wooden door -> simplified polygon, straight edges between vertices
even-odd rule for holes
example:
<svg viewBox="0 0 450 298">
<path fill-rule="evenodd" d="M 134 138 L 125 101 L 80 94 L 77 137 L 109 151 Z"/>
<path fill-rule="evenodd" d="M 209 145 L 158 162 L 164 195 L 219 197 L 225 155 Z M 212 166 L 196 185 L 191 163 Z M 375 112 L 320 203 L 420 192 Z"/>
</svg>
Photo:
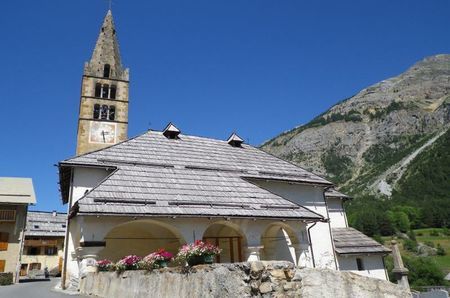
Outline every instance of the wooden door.
<svg viewBox="0 0 450 298">
<path fill-rule="evenodd" d="M 5 260 L 0 260 L 0 272 L 4 272 L 5 268 Z"/>
</svg>

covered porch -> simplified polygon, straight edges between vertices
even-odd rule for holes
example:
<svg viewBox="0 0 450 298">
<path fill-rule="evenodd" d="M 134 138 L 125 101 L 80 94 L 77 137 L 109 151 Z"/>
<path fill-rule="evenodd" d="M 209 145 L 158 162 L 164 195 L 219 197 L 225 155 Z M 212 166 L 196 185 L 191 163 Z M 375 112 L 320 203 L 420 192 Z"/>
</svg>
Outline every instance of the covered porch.
<svg viewBox="0 0 450 298">
<path fill-rule="evenodd" d="M 223 252 L 214 259 L 218 263 L 228 263 L 259 260 L 285 260 L 290 261 L 299 266 L 311 267 L 310 253 L 306 227 L 307 223 L 301 220 L 283 221 L 272 219 L 188 218 L 146 218 L 102 216 L 78 216 L 71 221 L 70 232 L 73 236 L 80 235 L 80 237 L 70 237 L 72 242 L 68 246 L 74 248 L 72 256 L 72 268 L 78 267 L 80 273 L 87 272 L 95 270 L 95 260 L 108 259 L 115 262 L 127 255 L 133 254 L 143 257 L 161 248 L 165 249 L 175 255 L 183 244 L 190 243 L 200 239 L 219 246 Z"/>
</svg>

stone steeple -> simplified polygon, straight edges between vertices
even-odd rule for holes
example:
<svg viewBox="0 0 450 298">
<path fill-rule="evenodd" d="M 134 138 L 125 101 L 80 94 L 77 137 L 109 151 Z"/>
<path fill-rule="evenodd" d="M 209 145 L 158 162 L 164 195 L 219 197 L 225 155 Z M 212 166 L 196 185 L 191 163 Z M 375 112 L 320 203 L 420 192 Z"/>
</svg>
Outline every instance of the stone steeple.
<svg viewBox="0 0 450 298">
<path fill-rule="evenodd" d="M 127 139 L 128 116 L 128 103 L 129 71 L 122 66 L 117 36 L 112 16 L 111 9 L 106 13 L 91 59 L 85 63 L 82 83 L 77 136 L 77 155 L 82 154 L 103 148 L 123 141 Z"/>
<path fill-rule="evenodd" d="M 105 77 L 104 74 L 105 70 L 104 66 L 109 64 L 110 70 L 110 76 L 109 77 L 117 79 L 128 80 L 129 78 L 128 69 L 124 69 L 121 62 L 121 58 L 119 49 L 119 45 L 113 19 L 111 10 L 108 10 L 101 27 L 97 41 L 90 61 L 85 63 L 85 74 L 88 75 L 100 77 Z"/>
</svg>

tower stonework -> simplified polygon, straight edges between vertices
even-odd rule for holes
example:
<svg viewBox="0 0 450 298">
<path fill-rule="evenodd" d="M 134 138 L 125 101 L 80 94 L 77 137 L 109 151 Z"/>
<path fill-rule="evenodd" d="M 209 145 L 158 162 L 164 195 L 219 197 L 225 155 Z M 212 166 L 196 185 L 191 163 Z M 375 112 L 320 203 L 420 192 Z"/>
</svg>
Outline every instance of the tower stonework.
<svg viewBox="0 0 450 298">
<path fill-rule="evenodd" d="M 109 10 L 104 20 L 90 61 L 85 63 L 82 80 L 77 139 L 77 155 L 82 154 L 103 148 L 123 141 L 127 139 L 129 91 L 129 69 L 123 68 L 120 57 L 119 46 L 111 11 Z"/>
</svg>

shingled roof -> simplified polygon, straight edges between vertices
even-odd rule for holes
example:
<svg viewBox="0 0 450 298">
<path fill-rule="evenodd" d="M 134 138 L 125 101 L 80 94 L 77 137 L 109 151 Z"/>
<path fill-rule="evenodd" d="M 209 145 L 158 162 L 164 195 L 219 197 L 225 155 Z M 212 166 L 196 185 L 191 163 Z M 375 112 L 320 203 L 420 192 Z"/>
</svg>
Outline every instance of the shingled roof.
<svg viewBox="0 0 450 298">
<path fill-rule="evenodd" d="M 28 211 L 27 216 L 26 236 L 42 236 L 63 237 L 65 236 L 66 220 L 66 214 L 62 213 L 39 211 Z"/>
<path fill-rule="evenodd" d="M 342 193 L 333 188 L 328 188 L 325 193 L 325 197 L 330 198 L 337 198 L 345 200 L 351 199 L 352 198 L 347 195 Z"/>
<path fill-rule="evenodd" d="M 332 231 L 335 247 L 337 253 L 342 255 L 355 254 L 386 254 L 391 252 L 391 250 L 385 247 L 376 241 L 362 233 L 353 228 L 333 228 Z"/>
<path fill-rule="evenodd" d="M 327 186 L 332 184 L 322 178 L 251 146 L 244 144 L 240 147 L 231 146 L 225 141 L 180 134 L 177 139 L 168 139 L 161 132 L 149 131 L 137 137 L 110 147 L 69 159 L 60 163 L 60 175 L 63 200 L 67 201 L 65 189 L 69 186 L 64 182 L 68 167 L 76 166 L 97 166 L 113 169 L 111 175 L 77 202 L 78 213 L 87 213 L 200 216 L 262 217 L 294 219 L 302 218 L 318 220 L 323 219 L 320 215 L 257 186 L 256 179 L 281 180 L 299 183 L 306 183 Z"/>
</svg>

